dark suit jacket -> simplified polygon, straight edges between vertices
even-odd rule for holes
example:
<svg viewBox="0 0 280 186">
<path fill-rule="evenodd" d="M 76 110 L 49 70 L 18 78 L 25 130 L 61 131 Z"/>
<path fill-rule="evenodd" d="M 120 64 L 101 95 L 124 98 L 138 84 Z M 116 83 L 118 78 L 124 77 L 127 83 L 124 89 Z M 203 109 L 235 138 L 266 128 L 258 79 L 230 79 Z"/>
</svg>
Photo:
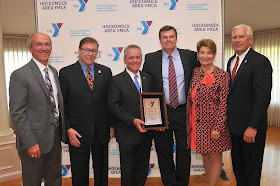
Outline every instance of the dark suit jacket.
<svg viewBox="0 0 280 186">
<path fill-rule="evenodd" d="M 93 90 L 91 90 L 88 84 L 79 62 L 77 62 L 69 66 L 65 67 L 60 70 L 59 81 L 60 79 L 61 88 L 64 100 L 64 106 L 66 129 L 72 128 L 81 134 L 82 138 L 80 140 L 81 144 L 92 145 L 94 139 L 94 143 L 104 144 L 108 143 L 110 138 L 110 134 L 109 129 L 111 121 L 111 117 L 107 109 L 107 98 L 108 88 L 112 75 L 111 71 L 108 67 L 95 63 L 94 64 L 94 81 Z"/>
<path fill-rule="evenodd" d="M 17 141 L 17 148 L 20 153 L 27 153 L 27 149 L 38 143 L 42 154 L 48 153 L 52 148 L 54 139 L 55 131 L 53 106 L 51 104 L 49 93 L 42 75 L 38 67 L 34 61 L 30 60 L 31 61 L 19 69 L 16 70 L 11 74 L 9 91 L 10 99 L 9 105 L 10 107 L 10 113 L 16 133 Z M 60 127 L 64 128 L 63 100 L 58 79 L 58 75 L 56 69 L 49 65 L 49 68 L 53 71 L 58 91 L 57 98 L 58 96 L 58 106 L 61 118 Z M 65 133 L 63 133 L 62 137 L 65 142 Z"/>
<path fill-rule="evenodd" d="M 145 134 L 141 134 L 136 128 L 133 123 L 133 120 L 136 118 L 140 119 L 139 104 L 139 93 L 133 81 L 129 75 L 125 69 L 125 71 L 113 77 L 113 79 L 109 90 L 108 99 L 108 108 L 112 114 L 115 118 L 115 132 L 118 143 L 133 145 L 136 145 L 140 143 L 142 138 Z M 142 86 L 143 92 L 153 92 L 153 82 L 151 76 L 144 72 L 140 72 L 142 82 Z"/>
<path fill-rule="evenodd" d="M 256 52 L 252 49 L 250 49 L 241 64 L 237 72 L 233 82 L 230 85 L 229 93 L 228 98 L 228 107 L 227 111 L 228 117 L 228 125 L 230 130 L 232 134 L 237 135 L 243 135 L 246 129 L 250 126 L 258 129 L 258 131 L 267 131 L 267 109 L 269 105 L 271 97 L 272 81 L 272 68 L 270 63 L 268 59 L 264 56 Z M 228 61 L 227 70 L 230 74 L 230 64 L 234 56 L 233 56 Z"/>
<path fill-rule="evenodd" d="M 163 88 L 162 69 L 162 50 L 157 51 L 152 53 L 146 54 L 145 58 L 145 62 L 143 67 L 143 71 L 151 75 L 153 79 L 154 85 L 154 91 L 159 92 L 163 92 Z M 196 52 L 190 50 L 178 49 L 180 55 L 184 70 L 185 84 L 185 93 L 187 98 L 188 88 L 189 84 L 192 77 L 192 72 L 195 67 L 200 66 L 199 62 L 197 60 L 197 56 Z"/>
</svg>

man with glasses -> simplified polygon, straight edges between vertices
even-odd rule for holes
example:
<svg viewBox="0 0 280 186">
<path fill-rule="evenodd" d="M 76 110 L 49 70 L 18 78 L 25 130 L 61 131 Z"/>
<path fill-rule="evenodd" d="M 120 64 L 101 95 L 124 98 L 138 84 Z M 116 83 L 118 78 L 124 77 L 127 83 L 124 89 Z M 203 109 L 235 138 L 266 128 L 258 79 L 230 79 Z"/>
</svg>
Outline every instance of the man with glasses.
<svg viewBox="0 0 280 186">
<path fill-rule="evenodd" d="M 110 131 L 111 117 L 107 110 L 107 92 L 112 75 L 110 68 L 94 63 L 98 52 L 98 42 L 94 39 L 90 37 L 86 37 L 80 41 L 79 50 L 79 59 L 76 63 L 61 69 L 59 78 L 64 101 L 65 124 L 69 140 L 70 157 L 72 176 L 72 186 L 89 185 L 89 163 L 90 153 L 92 150 L 92 159 L 94 171 L 95 185 L 98 186 L 108 186 L 108 143 L 110 140 Z M 113 136 L 113 128 L 111 128 L 111 139 Z"/>
</svg>

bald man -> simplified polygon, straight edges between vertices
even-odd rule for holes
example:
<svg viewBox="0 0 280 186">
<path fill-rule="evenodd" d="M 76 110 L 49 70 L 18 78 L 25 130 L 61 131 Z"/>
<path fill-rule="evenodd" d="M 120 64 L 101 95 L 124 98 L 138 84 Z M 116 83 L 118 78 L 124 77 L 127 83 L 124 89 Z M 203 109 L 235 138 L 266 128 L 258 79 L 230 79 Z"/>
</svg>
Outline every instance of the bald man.
<svg viewBox="0 0 280 186">
<path fill-rule="evenodd" d="M 65 142 L 65 135 L 60 132 L 64 128 L 63 105 L 63 101 L 57 71 L 47 63 L 52 50 L 52 46 L 51 39 L 45 34 L 41 33 L 37 33 L 30 36 L 28 43 L 28 47 L 33 56 L 29 63 L 18 69 L 13 72 L 10 79 L 9 96 L 10 94 L 10 114 L 15 128 L 17 141 L 17 149 L 21 160 L 22 168 L 22 178 L 24 186 L 39 186 L 44 176 L 45 185 L 56 186 L 61 185 L 62 178 L 61 173 L 61 144 L 60 146 L 61 136 Z"/>
</svg>

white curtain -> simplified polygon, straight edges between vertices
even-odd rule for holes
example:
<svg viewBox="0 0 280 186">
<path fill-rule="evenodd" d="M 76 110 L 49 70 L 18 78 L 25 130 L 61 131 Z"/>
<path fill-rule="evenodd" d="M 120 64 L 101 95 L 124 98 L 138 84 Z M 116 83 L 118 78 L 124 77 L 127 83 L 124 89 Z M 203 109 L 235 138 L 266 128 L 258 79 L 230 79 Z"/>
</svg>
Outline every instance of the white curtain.
<svg viewBox="0 0 280 186">
<path fill-rule="evenodd" d="M 8 37 L 4 36 L 3 39 L 4 58 L 5 72 L 6 81 L 7 95 L 9 95 L 8 92 L 10 77 L 11 74 L 14 70 L 19 68 L 26 64 L 32 58 L 31 54 L 28 49 L 27 44 L 27 37 Z"/>
<path fill-rule="evenodd" d="M 269 125 L 272 125 L 280 127 L 280 72 L 280 31 L 268 31 L 270 32 L 266 32 L 258 33 L 254 34 L 254 41 L 253 46 L 254 50 L 255 50 L 260 53 L 267 57 L 270 61 L 273 69 L 273 85 L 271 97 L 271 101 L 270 106 L 268 110 L 268 119 Z M 225 40 L 225 57 L 224 55 L 225 67 L 229 58 L 233 55 L 234 55 L 234 51 L 231 44 L 231 37 L 226 37 Z"/>
</svg>

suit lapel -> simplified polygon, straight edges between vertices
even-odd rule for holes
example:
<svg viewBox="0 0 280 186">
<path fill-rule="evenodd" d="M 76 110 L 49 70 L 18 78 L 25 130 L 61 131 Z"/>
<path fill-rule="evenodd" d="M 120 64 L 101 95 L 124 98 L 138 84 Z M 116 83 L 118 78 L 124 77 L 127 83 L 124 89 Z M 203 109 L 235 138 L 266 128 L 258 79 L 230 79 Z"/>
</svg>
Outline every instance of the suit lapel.
<svg viewBox="0 0 280 186">
<path fill-rule="evenodd" d="M 75 74 L 78 78 L 81 83 L 82 86 L 89 91 L 92 92 L 88 84 L 82 69 L 80 64 L 78 63 L 80 62 L 76 62 L 74 65 L 75 69 L 74 72 Z"/>
<path fill-rule="evenodd" d="M 178 49 L 182 63 L 184 71 L 184 77 L 186 82 L 189 81 L 188 78 L 187 74 L 188 75 L 189 73 L 193 73 L 191 72 L 189 72 L 189 62 L 187 57 L 188 57 L 187 55 L 183 55 L 182 52 L 182 50 L 180 49 Z"/>
<path fill-rule="evenodd" d="M 95 90 L 96 92 L 98 82 L 100 82 L 102 76 L 102 72 L 103 73 L 98 64 L 94 63 L 94 80 L 93 89 L 93 93 L 95 93 Z"/>
<path fill-rule="evenodd" d="M 48 88 L 47 90 L 46 84 L 44 80 L 41 72 L 40 71 L 40 70 L 36 64 L 32 59 L 30 62 L 30 67 L 32 72 L 35 77 L 35 78 L 39 83 L 44 92 L 49 99 L 50 101 L 49 95 Z"/>
<path fill-rule="evenodd" d="M 146 77 L 144 73 L 140 71 L 141 78 L 142 84 L 142 92 L 147 92 L 149 88 L 148 85 L 148 81 L 147 83 Z"/>
<path fill-rule="evenodd" d="M 63 100 L 61 90 L 59 81 L 58 76 L 57 72 L 56 74 L 55 72 L 56 72 L 55 68 L 50 65 L 49 64 L 49 68 L 51 68 L 51 71 L 52 69 L 54 75 L 55 81 L 57 88 L 58 93 L 57 91 L 58 102 L 58 106 L 60 109 L 60 104 L 61 106 L 63 102 L 61 101 Z M 62 112 L 62 110 L 59 111 Z"/>
<path fill-rule="evenodd" d="M 126 71 L 125 69 L 123 73 L 124 79 L 127 83 L 131 89 L 132 90 L 134 90 L 132 91 L 138 95 L 139 94 L 138 90 L 135 85 L 129 74 L 126 72 Z"/>
<path fill-rule="evenodd" d="M 234 86 L 236 84 L 236 80 L 237 81 L 245 66 L 248 61 L 248 60 L 250 57 L 250 55 L 252 51 L 252 49 L 250 49 L 241 63 L 241 64 L 238 69 L 236 73 L 235 77 L 232 83 L 231 84 L 229 91 L 231 91 L 231 90 Z M 232 60 L 234 56 L 229 60 L 228 67 L 229 70 L 230 68 L 230 65 Z M 229 71 L 230 74 L 230 69 Z"/>
<path fill-rule="evenodd" d="M 156 53 L 155 60 L 155 66 L 156 74 L 158 74 L 158 78 L 160 81 L 159 80 L 160 84 L 160 87 L 162 87 L 162 92 L 163 90 L 163 84 L 162 69 L 162 50 L 160 50 L 160 51 Z"/>
</svg>

